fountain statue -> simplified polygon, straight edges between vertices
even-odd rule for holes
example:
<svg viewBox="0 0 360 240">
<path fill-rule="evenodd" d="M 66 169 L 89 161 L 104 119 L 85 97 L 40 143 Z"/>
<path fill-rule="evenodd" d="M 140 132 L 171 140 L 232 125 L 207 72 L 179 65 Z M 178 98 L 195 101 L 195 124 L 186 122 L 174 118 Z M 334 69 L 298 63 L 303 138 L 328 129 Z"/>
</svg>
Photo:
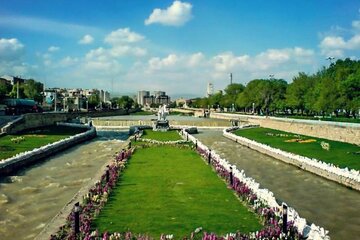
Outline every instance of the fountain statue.
<svg viewBox="0 0 360 240">
<path fill-rule="evenodd" d="M 169 122 L 166 118 L 169 114 L 169 112 L 166 105 L 165 104 L 161 106 L 160 105 L 157 115 L 158 117 L 156 121 L 154 121 L 154 123 L 153 130 L 158 131 L 167 131 L 169 128 Z"/>
</svg>

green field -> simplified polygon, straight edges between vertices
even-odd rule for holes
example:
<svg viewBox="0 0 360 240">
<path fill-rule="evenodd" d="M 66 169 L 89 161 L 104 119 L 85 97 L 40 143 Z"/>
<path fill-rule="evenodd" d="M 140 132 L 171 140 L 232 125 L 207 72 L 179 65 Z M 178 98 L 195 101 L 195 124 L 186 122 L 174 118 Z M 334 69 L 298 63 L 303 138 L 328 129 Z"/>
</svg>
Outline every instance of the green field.
<svg viewBox="0 0 360 240">
<path fill-rule="evenodd" d="M 39 147 L 46 145 L 68 137 L 85 131 L 86 129 L 77 128 L 60 126 L 50 126 L 29 131 L 14 135 L 6 135 L 0 137 L 0 160 L 8 158 L 13 156 L 19 153 L 32 150 Z M 19 137 L 25 138 L 17 143 L 10 140 Z"/>
<path fill-rule="evenodd" d="M 147 130 L 145 130 L 144 129 L 142 138 L 147 139 L 151 139 L 159 141 L 173 141 L 182 140 L 181 136 L 179 135 L 178 131 L 174 130 L 171 130 L 166 132 Z"/>
<path fill-rule="evenodd" d="M 119 232 L 130 231 L 134 233 L 140 233 L 147 234 L 155 238 L 159 238 L 160 234 L 174 234 L 174 239 L 180 239 L 184 236 L 189 236 L 191 232 L 201 226 L 204 231 L 222 234 L 239 231 L 244 232 L 256 231 L 262 228 L 260 221 L 256 215 L 248 210 L 238 199 L 231 190 L 226 187 L 226 183 L 219 178 L 204 162 L 197 153 L 186 147 L 179 148 L 165 145 L 138 149 L 131 158 L 128 167 L 118 181 L 118 185 L 111 194 L 107 203 L 95 221 L 92 227 L 99 229 L 100 231 Z"/>
<path fill-rule="evenodd" d="M 357 170 L 360 170 L 360 147 L 356 145 L 312 137 L 285 132 L 266 128 L 252 128 L 248 129 L 244 129 L 235 131 L 235 134 L 270 146 L 276 148 L 289 152 L 308 157 L 317 159 L 328 163 L 332 163 L 342 168 L 346 167 Z M 327 142 L 330 146 L 329 150 L 322 149 L 321 142 Z M 293 141 L 296 139 L 308 140 L 313 142 L 307 142 Z"/>
</svg>

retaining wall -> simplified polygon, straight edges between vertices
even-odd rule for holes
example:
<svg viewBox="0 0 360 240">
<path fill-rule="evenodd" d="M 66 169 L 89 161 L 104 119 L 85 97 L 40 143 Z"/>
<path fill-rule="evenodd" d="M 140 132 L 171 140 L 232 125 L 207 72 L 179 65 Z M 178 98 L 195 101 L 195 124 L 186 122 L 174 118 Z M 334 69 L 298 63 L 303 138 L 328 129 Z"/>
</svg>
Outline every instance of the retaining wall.
<svg viewBox="0 0 360 240">
<path fill-rule="evenodd" d="M 57 122 L 65 122 L 78 117 L 99 117 L 108 116 L 125 115 L 129 113 L 122 109 L 120 110 L 108 111 L 86 112 L 73 112 L 69 113 L 63 112 L 56 112 L 34 113 L 24 114 L 15 120 L 11 122 L 4 126 L 0 131 L 5 132 L 8 134 L 12 134 L 29 129 L 40 127 L 53 125 Z M 134 110 L 128 112 L 132 112 L 137 110 Z"/>
<path fill-rule="evenodd" d="M 250 148 L 264 154 L 268 155 L 284 162 L 290 164 L 294 165 L 304 170 L 325 178 L 336 182 L 356 190 L 360 191 L 360 179 L 359 172 L 352 170 L 342 169 L 329 165 L 326 168 L 326 163 L 319 163 L 318 161 L 286 152 L 281 150 L 272 148 L 266 145 L 258 143 L 249 139 L 244 138 L 228 132 L 224 131 L 224 136 L 234 141 Z M 312 165 L 310 161 L 315 161 Z M 304 159 L 300 162 L 299 158 Z"/>
<path fill-rule="evenodd" d="M 102 119 L 92 119 L 93 123 L 93 125 L 97 127 L 108 128 L 118 128 L 134 126 L 145 125 L 152 126 L 153 122 L 150 120 L 120 120 L 114 119 L 110 120 Z M 194 121 L 188 120 L 169 120 L 169 125 L 172 126 L 184 126 L 205 127 L 230 127 L 231 123 L 227 120 L 209 121 L 200 121 L 196 119 Z"/>
<path fill-rule="evenodd" d="M 293 133 L 327 139 L 355 144 L 360 145 L 360 124 L 352 123 L 335 122 L 319 121 L 312 120 L 290 119 L 283 118 L 267 117 L 244 115 L 237 114 L 215 113 L 211 112 L 211 118 L 228 119 L 238 120 L 260 125 L 261 127 L 274 129 Z"/>
<path fill-rule="evenodd" d="M 83 133 L 78 134 L 47 145 L 24 153 L 21 153 L 13 157 L 4 160 L 0 160 L 0 176 L 5 176 L 22 168 L 30 165 L 34 163 L 42 160 L 54 154 L 64 150 L 68 148 L 72 147 L 77 144 L 91 139 L 96 137 L 96 129 L 92 127 L 87 131 Z"/>
</svg>

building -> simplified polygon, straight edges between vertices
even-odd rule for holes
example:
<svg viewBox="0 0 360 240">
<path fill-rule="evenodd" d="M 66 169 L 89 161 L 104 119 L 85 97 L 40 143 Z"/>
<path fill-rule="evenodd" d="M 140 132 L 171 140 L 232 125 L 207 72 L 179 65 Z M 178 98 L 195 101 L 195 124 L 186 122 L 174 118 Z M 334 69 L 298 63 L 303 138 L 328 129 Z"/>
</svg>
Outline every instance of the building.
<svg viewBox="0 0 360 240">
<path fill-rule="evenodd" d="M 107 91 L 104 92 L 104 97 L 103 101 L 106 102 L 110 102 L 110 93 Z"/>
<path fill-rule="evenodd" d="M 137 97 L 137 103 L 140 105 L 145 106 L 144 99 L 150 97 L 150 92 L 148 91 L 139 91 Z M 148 99 L 147 100 L 148 102 Z"/>
<path fill-rule="evenodd" d="M 137 97 L 137 103 L 142 106 L 150 106 L 151 104 L 155 104 L 159 105 L 168 104 L 170 103 L 170 97 L 163 91 L 154 91 L 152 96 L 149 91 L 139 91 Z"/>
<path fill-rule="evenodd" d="M 213 84 L 209 82 L 207 86 L 206 98 L 207 97 L 209 97 L 213 95 L 214 93 L 214 88 Z"/>
</svg>

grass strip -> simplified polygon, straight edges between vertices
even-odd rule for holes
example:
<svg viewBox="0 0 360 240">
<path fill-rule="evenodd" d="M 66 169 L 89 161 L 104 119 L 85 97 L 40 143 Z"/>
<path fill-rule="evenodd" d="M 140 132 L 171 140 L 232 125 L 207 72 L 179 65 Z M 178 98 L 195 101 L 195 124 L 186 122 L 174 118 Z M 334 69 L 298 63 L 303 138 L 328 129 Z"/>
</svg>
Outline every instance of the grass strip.
<svg viewBox="0 0 360 240">
<path fill-rule="evenodd" d="M 34 149 L 60 140 L 79 133 L 86 131 L 86 129 L 70 127 L 62 126 L 51 126 L 49 127 L 39 128 L 17 134 L 1 136 L 0 139 L 0 161 L 7 158 L 11 157 L 21 152 L 30 151 Z M 16 141 L 15 139 L 19 139 Z"/>
<path fill-rule="evenodd" d="M 347 167 L 351 169 L 360 170 L 360 147 L 357 145 L 308 136 L 295 134 L 277 130 L 265 128 L 251 128 L 247 129 L 240 129 L 234 132 L 236 135 L 244 137 L 282 150 L 303 156 L 320 160 L 327 163 L 331 163 L 341 168 Z M 321 142 L 329 144 L 329 149 L 323 149 Z"/>
<path fill-rule="evenodd" d="M 226 188 L 226 184 L 206 165 L 198 154 L 186 147 L 158 146 L 138 149 L 132 157 L 127 169 L 118 181 L 118 185 L 111 194 L 107 203 L 94 222 L 93 226 L 101 231 L 118 232 L 130 231 L 134 233 L 144 233 L 157 238 L 162 234 L 174 234 L 174 239 L 179 239 L 201 226 L 204 231 L 222 234 L 238 231 L 247 232 L 260 230 L 262 226 L 258 217 L 246 207 L 242 205 L 232 191 Z"/>
<path fill-rule="evenodd" d="M 172 130 L 164 132 L 160 131 L 145 130 L 144 129 L 142 138 L 147 139 L 151 139 L 159 141 L 173 141 L 182 140 L 181 136 L 179 135 L 178 131 L 174 130 Z"/>
</svg>

